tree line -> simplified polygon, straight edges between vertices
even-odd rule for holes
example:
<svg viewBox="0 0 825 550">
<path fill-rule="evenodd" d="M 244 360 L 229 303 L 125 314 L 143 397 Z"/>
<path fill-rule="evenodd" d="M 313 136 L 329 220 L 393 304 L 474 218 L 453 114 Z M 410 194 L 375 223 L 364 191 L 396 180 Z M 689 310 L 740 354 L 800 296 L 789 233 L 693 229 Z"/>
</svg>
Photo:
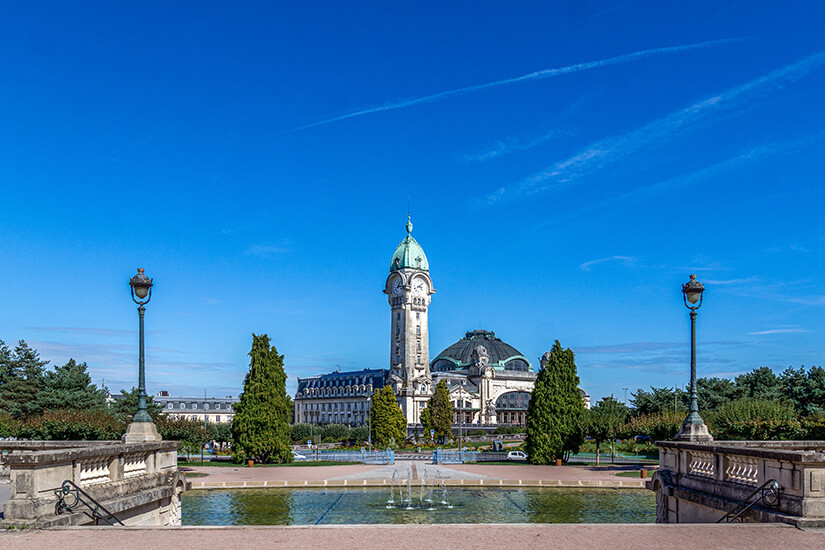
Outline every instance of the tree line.
<svg viewBox="0 0 825 550">
<path fill-rule="evenodd" d="M 57 440 L 117 440 L 122 436 L 131 417 L 137 410 L 137 388 L 121 391 L 120 398 L 108 403 L 108 389 L 93 384 L 85 362 L 79 363 L 70 358 L 66 364 L 48 368 L 48 361 L 42 360 L 37 351 L 22 340 L 12 349 L 0 339 L 0 437 L 14 437 L 24 439 Z M 206 424 L 193 420 L 171 419 L 164 415 L 161 407 L 149 395 L 147 403 L 148 410 L 164 439 L 181 441 L 186 449 L 197 451 L 209 440 L 225 442 L 229 440 L 228 425 Z"/>
</svg>

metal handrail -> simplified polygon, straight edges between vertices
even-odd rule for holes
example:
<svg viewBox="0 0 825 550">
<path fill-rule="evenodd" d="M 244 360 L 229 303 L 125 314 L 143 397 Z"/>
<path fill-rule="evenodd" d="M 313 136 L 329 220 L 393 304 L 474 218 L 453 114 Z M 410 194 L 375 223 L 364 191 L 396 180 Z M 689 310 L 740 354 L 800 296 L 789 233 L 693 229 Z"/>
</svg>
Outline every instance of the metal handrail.
<svg viewBox="0 0 825 550">
<path fill-rule="evenodd" d="M 93 519 L 96 526 L 101 519 L 112 526 L 117 524 L 123 526 L 124 524 L 110 512 L 73 482 L 69 480 L 65 480 L 62 484 L 60 488 L 53 490 L 58 499 L 55 508 L 55 514 L 60 515 L 65 511 L 73 512 L 82 505 L 87 509 L 80 509 L 84 514 Z M 67 502 L 67 497 L 71 497 L 74 499 L 71 503 Z"/>
<path fill-rule="evenodd" d="M 728 523 L 736 521 L 743 522 L 742 514 L 743 514 L 761 501 L 771 507 L 776 507 L 779 503 L 781 487 L 775 479 L 770 479 L 752 492 L 723 516 L 715 523 L 720 523 L 724 522 Z M 750 501 L 758 494 L 759 498 Z"/>
</svg>

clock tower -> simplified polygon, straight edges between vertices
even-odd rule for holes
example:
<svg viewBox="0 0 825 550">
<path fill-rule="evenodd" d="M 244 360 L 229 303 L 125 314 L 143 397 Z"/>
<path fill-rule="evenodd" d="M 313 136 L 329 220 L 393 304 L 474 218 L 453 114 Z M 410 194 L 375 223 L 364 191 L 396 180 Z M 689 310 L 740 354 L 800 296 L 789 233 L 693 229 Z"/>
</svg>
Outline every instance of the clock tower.
<svg viewBox="0 0 825 550">
<path fill-rule="evenodd" d="M 431 296 L 435 291 L 430 277 L 427 259 L 422 248 L 411 235 L 413 225 L 408 217 L 406 227 L 407 235 L 396 249 L 391 261 L 390 270 L 384 289 L 391 309 L 390 367 L 387 384 L 392 385 L 408 424 L 419 424 L 420 413 L 433 393 L 429 365 L 428 332 L 428 308 Z"/>
</svg>

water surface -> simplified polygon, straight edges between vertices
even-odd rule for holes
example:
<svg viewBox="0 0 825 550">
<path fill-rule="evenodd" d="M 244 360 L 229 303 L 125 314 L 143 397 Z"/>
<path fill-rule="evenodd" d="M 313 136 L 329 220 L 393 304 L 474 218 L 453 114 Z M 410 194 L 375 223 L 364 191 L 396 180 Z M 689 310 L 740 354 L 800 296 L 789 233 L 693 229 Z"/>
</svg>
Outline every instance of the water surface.
<svg viewBox="0 0 825 550">
<path fill-rule="evenodd" d="M 447 491 L 446 504 L 442 504 L 443 495 L 440 490 L 433 491 L 432 503 L 425 502 L 431 495 L 426 491 L 423 497 L 415 489 L 411 503 L 400 503 L 396 492 L 393 504 L 388 504 L 390 490 L 383 488 L 309 489 L 281 488 L 228 490 L 188 491 L 182 497 L 182 519 L 184 525 L 303 525 L 326 524 L 400 524 L 491 523 L 655 523 L 655 497 L 652 491 L 627 489 L 515 488 L 451 488 Z"/>
</svg>

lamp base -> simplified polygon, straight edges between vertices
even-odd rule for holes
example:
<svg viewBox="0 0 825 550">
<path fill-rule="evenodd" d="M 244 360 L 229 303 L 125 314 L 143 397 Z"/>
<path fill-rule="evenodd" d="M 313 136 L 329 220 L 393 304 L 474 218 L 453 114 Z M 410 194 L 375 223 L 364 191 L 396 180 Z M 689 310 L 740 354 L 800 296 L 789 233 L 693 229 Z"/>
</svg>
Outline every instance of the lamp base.
<svg viewBox="0 0 825 550">
<path fill-rule="evenodd" d="M 126 433 L 122 437 L 122 441 L 127 444 L 134 443 L 141 443 L 162 441 L 162 438 L 153 422 L 132 422 L 128 425 Z"/>
<path fill-rule="evenodd" d="M 694 423 L 686 422 L 682 424 L 679 432 L 673 439 L 679 441 L 698 442 L 712 442 L 713 438 L 710 434 L 705 423 Z"/>
</svg>

